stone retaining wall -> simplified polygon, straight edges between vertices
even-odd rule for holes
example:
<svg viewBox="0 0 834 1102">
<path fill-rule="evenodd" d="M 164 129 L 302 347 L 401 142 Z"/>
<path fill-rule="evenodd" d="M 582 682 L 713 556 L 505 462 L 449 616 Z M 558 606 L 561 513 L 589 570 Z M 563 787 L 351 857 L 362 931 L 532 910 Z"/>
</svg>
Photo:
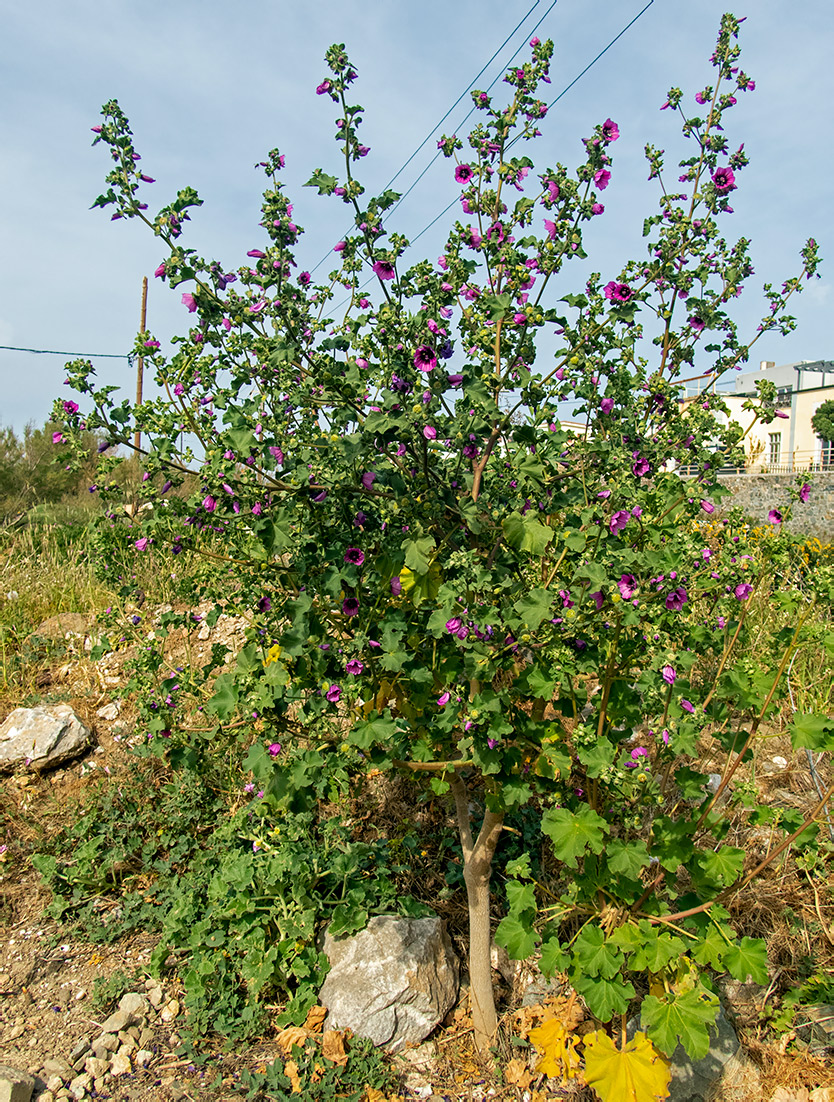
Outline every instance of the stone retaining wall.
<svg viewBox="0 0 834 1102">
<path fill-rule="evenodd" d="M 768 513 L 773 507 L 783 509 L 789 502 L 788 488 L 796 485 L 797 474 L 745 474 L 741 475 L 720 475 L 720 482 L 732 489 L 732 497 L 725 498 L 721 503 L 723 510 L 732 505 L 741 507 L 748 516 L 760 523 L 767 523 Z M 789 531 L 815 536 L 824 542 L 834 542 L 834 472 L 825 471 L 809 475 L 808 480 L 811 488 L 808 503 L 797 502 L 794 507 L 794 515 L 788 525 Z"/>
</svg>

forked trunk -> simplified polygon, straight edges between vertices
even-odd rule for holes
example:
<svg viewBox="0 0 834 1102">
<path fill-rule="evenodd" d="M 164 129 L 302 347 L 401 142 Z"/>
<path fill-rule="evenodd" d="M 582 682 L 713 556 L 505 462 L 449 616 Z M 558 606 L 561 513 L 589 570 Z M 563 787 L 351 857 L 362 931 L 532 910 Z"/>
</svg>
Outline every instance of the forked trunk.
<svg viewBox="0 0 834 1102">
<path fill-rule="evenodd" d="M 467 891 L 469 915 L 469 966 L 471 1006 L 475 1043 L 479 1051 L 484 1052 L 495 1039 L 497 1028 L 497 1017 L 491 971 L 490 883 L 493 857 L 503 824 L 504 815 L 487 810 L 477 838 L 473 843 L 468 798 L 464 782 L 456 776 L 451 785 L 456 805 L 457 819 L 464 857 L 464 879 Z"/>
</svg>

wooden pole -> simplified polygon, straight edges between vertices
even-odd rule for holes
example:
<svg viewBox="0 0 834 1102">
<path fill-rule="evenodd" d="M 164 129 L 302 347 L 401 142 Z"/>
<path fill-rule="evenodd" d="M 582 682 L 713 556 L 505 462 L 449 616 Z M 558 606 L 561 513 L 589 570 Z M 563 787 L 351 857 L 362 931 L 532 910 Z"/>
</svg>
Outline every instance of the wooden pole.
<svg viewBox="0 0 834 1102">
<path fill-rule="evenodd" d="M 140 406 L 143 399 L 143 379 L 144 357 L 140 354 L 137 363 L 136 407 Z M 146 330 L 146 318 L 148 283 L 148 278 L 143 276 L 140 321 L 140 331 L 144 334 Z M 134 444 L 138 455 L 140 447 L 141 432 L 137 429 L 135 433 Z"/>
</svg>

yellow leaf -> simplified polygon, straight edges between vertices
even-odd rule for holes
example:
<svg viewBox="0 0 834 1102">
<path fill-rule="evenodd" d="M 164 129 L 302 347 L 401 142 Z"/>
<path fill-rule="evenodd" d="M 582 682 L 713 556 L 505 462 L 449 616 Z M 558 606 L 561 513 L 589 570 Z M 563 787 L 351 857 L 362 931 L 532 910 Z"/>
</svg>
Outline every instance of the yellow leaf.
<svg viewBox="0 0 834 1102">
<path fill-rule="evenodd" d="M 327 1015 L 327 1008 L 323 1006 L 314 1006 L 309 1010 L 303 1027 L 311 1033 L 316 1033 L 321 1032 L 324 1021 Z"/>
<path fill-rule="evenodd" d="M 522 1091 L 528 1089 L 533 1077 L 527 1065 L 526 1060 L 519 1058 L 514 1058 L 509 1061 L 504 1070 L 505 1079 L 508 1084 L 518 1087 Z"/>
<path fill-rule="evenodd" d="M 344 1034 L 335 1030 L 329 1030 L 324 1032 L 322 1039 L 322 1056 L 334 1063 L 340 1066 L 345 1066 L 348 1061 L 348 1055 L 344 1046 Z"/>
<path fill-rule="evenodd" d="M 548 1077 L 570 1079 L 576 1075 L 581 1061 L 575 1049 L 581 1039 L 577 1036 L 569 1033 L 562 1022 L 554 1018 L 529 1032 L 529 1039 L 543 1055 L 535 1070 L 545 1073 Z"/>
<path fill-rule="evenodd" d="M 657 1102 L 669 1096 L 670 1069 L 668 1061 L 660 1054 L 646 1035 L 638 1031 L 622 1050 L 618 1050 L 611 1039 L 602 1029 L 584 1036 L 585 1062 L 584 1078 L 604 1102 Z"/>
<path fill-rule="evenodd" d="M 291 1085 L 293 1094 L 301 1094 L 303 1089 L 301 1081 L 298 1072 L 298 1066 L 296 1062 L 292 1060 L 287 1060 L 284 1066 L 284 1074 L 289 1078 Z"/>
<path fill-rule="evenodd" d="M 276 1037 L 276 1042 L 283 1056 L 289 1055 L 294 1045 L 303 1048 L 307 1038 L 307 1032 L 302 1027 L 294 1026 L 289 1026 L 282 1030 Z"/>
</svg>

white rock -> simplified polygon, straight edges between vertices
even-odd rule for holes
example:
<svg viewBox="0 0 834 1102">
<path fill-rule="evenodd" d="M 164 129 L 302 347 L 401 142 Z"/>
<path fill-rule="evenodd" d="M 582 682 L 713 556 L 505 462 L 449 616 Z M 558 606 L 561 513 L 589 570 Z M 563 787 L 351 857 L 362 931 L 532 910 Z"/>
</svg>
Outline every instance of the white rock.
<svg viewBox="0 0 834 1102">
<path fill-rule="evenodd" d="M 107 721 L 113 721 L 118 717 L 120 710 L 120 704 L 117 702 L 110 702 L 97 710 L 96 714 L 98 717 Z"/>
<path fill-rule="evenodd" d="M 160 1018 L 165 1022 L 169 1022 L 175 1019 L 179 1013 L 180 1007 L 178 1001 L 175 999 L 171 999 L 164 1006 L 160 1013 Z"/>
<path fill-rule="evenodd" d="M 320 1001 L 329 1011 L 327 1027 L 331 1029 L 351 1028 L 356 1035 L 369 1038 L 376 1044 L 396 1053 L 410 1042 L 421 1042 L 439 1023 L 455 1003 L 458 990 L 458 962 L 442 922 L 438 917 L 415 919 L 376 915 L 366 929 L 353 937 L 337 939 L 325 935 L 324 951 L 332 965 L 319 995 Z"/>
<path fill-rule="evenodd" d="M 775 756 L 770 760 L 781 770 L 786 769 L 788 765 L 788 761 L 782 756 Z"/>
<path fill-rule="evenodd" d="M 145 1049 L 140 1049 L 135 1055 L 135 1062 L 138 1067 L 147 1067 L 154 1058 L 154 1054 L 152 1051 Z"/>
<path fill-rule="evenodd" d="M 12 772 L 17 766 L 27 765 L 36 770 L 48 769 L 79 756 L 90 744 L 92 734 L 68 704 L 15 709 L 0 727 L 0 772 Z"/>
<path fill-rule="evenodd" d="M 129 1074 L 132 1070 L 131 1062 L 129 1056 L 116 1053 L 111 1059 L 110 1064 L 110 1072 L 115 1076 Z"/>
</svg>

